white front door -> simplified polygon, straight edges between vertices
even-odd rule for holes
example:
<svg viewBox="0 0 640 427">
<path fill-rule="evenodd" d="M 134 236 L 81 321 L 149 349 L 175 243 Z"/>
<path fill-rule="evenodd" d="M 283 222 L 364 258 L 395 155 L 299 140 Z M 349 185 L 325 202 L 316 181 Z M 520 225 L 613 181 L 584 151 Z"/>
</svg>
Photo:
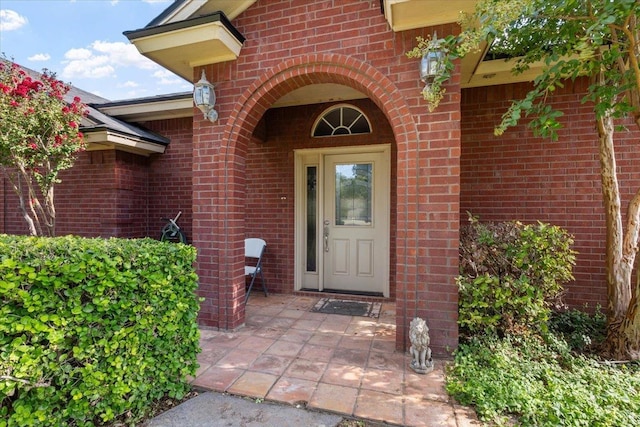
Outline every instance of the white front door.
<svg viewBox="0 0 640 427">
<path fill-rule="evenodd" d="M 296 216 L 304 222 L 303 233 L 299 233 L 297 268 L 301 284 L 296 283 L 296 289 L 316 289 L 322 291 L 336 291 L 388 296 L 389 268 L 389 146 L 376 146 L 375 151 L 355 152 L 333 151 L 306 153 L 298 158 L 298 164 L 304 171 L 295 175 L 306 179 L 306 185 L 298 185 L 304 203 L 295 205 L 305 212 Z"/>
</svg>

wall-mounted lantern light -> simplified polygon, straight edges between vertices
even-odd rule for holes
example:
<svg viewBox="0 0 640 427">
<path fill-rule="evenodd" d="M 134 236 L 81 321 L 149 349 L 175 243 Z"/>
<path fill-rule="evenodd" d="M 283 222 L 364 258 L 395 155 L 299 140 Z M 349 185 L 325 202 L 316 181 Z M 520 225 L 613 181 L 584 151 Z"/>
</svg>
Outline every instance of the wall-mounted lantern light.
<svg viewBox="0 0 640 427">
<path fill-rule="evenodd" d="M 436 76 L 440 73 L 442 68 L 444 65 L 444 52 L 439 48 L 440 42 L 435 32 L 432 40 L 431 47 L 422 57 L 420 63 L 420 79 L 428 86 L 433 82 Z"/>
<path fill-rule="evenodd" d="M 214 109 L 216 98 L 214 90 L 214 85 L 209 82 L 206 78 L 205 70 L 202 70 L 201 78 L 194 86 L 193 98 L 195 106 L 201 111 L 206 119 L 214 123 L 218 118 L 218 112 Z"/>
</svg>

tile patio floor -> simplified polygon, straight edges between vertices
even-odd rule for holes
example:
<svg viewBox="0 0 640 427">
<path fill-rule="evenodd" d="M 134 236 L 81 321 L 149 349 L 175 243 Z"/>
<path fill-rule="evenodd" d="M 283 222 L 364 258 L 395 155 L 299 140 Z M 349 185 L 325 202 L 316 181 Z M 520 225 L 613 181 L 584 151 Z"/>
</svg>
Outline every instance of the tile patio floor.
<svg viewBox="0 0 640 427">
<path fill-rule="evenodd" d="M 201 329 L 201 353 L 198 358 L 200 367 L 192 384 L 199 388 L 288 404 L 302 404 L 312 409 L 403 426 L 458 427 L 479 425 L 473 410 L 458 405 L 451 401 L 444 389 L 444 361 L 436 360 L 434 372 L 424 375 L 415 374 L 409 367 L 410 355 L 395 351 L 395 303 L 383 303 L 379 319 L 316 313 L 310 311 L 320 297 L 272 294 L 268 297 L 254 291 L 247 305 L 245 326 L 234 333 Z"/>
</svg>

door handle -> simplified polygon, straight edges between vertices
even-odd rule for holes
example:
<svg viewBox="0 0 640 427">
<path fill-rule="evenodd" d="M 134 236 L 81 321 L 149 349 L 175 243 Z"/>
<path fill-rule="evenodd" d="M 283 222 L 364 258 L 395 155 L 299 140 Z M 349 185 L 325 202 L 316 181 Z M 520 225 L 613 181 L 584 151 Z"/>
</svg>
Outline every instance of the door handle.
<svg viewBox="0 0 640 427">
<path fill-rule="evenodd" d="M 323 234 L 324 246 L 324 250 L 325 252 L 329 252 L 329 227 L 330 221 L 325 219 L 324 223 Z"/>
</svg>

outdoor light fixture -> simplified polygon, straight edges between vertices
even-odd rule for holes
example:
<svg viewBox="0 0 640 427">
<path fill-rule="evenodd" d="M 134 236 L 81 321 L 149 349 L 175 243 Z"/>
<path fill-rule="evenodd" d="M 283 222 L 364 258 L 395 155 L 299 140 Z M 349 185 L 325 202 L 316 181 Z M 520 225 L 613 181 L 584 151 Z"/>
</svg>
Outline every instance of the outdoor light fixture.
<svg viewBox="0 0 640 427">
<path fill-rule="evenodd" d="M 194 86 L 193 98 L 195 106 L 201 111 L 206 119 L 214 123 L 218 118 L 218 114 L 214 107 L 216 99 L 214 89 L 214 85 L 209 82 L 206 78 L 205 70 L 202 70 L 201 78 Z"/>
<path fill-rule="evenodd" d="M 444 52 L 439 49 L 440 42 L 437 38 L 437 33 L 434 33 L 432 40 L 431 47 L 422 57 L 420 63 L 420 79 L 428 86 L 433 82 L 436 76 L 441 70 L 444 65 Z"/>
</svg>

